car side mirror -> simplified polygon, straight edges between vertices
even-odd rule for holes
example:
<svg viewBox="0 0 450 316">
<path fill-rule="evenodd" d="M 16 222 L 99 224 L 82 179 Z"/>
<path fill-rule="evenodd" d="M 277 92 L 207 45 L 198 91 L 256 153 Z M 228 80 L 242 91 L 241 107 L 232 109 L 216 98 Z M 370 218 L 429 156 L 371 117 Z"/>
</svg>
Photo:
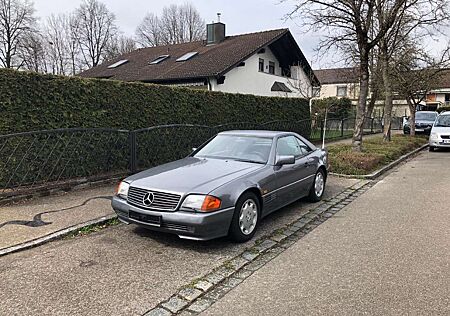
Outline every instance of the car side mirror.
<svg viewBox="0 0 450 316">
<path fill-rule="evenodd" d="M 289 164 L 294 164 L 295 162 L 295 156 L 291 155 L 288 155 L 284 156 L 277 156 L 275 165 L 277 166 L 281 166 Z"/>
</svg>

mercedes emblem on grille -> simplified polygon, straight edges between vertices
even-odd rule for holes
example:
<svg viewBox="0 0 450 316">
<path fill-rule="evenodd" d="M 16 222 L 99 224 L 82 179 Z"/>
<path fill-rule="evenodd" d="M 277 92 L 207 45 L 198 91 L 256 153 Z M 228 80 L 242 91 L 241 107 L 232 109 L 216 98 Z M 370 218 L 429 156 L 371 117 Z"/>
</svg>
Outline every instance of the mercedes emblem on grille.
<svg viewBox="0 0 450 316">
<path fill-rule="evenodd" d="M 146 193 L 143 198 L 143 203 L 145 206 L 149 206 L 153 203 L 154 199 L 154 194 L 151 192 L 147 193 Z"/>
</svg>

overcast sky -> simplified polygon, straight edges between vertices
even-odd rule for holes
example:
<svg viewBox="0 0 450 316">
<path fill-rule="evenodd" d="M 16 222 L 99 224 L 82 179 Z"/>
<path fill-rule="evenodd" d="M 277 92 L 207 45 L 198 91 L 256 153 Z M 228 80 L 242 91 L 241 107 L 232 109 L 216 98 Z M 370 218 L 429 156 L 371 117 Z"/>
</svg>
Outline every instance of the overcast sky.
<svg viewBox="0 0 450 316">
<path fill-rule="evenodd" d="M 285 21 L 283 16 L 292 11 L 294 1 L 286 1 L 282 3 L 278 0 L 192 0 L 190 1 L 198 10 L 207 23 L 217 19 L 216 12 L 222 12 L 222 22 L 226 23 L 226 31 L 228 35 L 247 33 L 279 28 L 289 28 L 305 55 L 312 65 L 314 69 L 335 67 L 341 59 L 337 56 L 329 56 L 325 58 L 318 58 L 314 50 L 318 41 L 318 37 L 304 33 L 297 22 L 291 20 Z M 183 4 L 187 0 L 100 0 L 116 15 L 117 25 L 126 35 L 133 36 L 136 28 L 147 12 L 160 14 L 164 6 L 172 4 Z M 38 18 L 44 19 L 50 15 L 72 11 L 81 4 L 81 0 L 33 0 Z M 432 41 L 428 44 L 437 47 L 442 47 L 444 42 L 449 39 L 441 38 L 440 43 Z"/>
</svg>

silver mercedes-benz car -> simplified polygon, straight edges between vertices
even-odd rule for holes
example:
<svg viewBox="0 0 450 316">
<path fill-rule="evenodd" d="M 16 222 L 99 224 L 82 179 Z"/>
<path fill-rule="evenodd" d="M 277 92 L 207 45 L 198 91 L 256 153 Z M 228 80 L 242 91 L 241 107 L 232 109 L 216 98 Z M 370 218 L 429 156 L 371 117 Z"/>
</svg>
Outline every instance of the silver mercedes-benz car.
<svg viewBox="0 0 450 316">
<path fill-rule="evenodd" d="M 237 242 L 244 242 L 252 238 L 262 218 L 275 211 L 303 197 L 307 197 L 314 202 L 320 201 L 324 193 L 328 166 L 326 150 L 318 148 L 300 135 L 290 132 L 260 131 L 222 131 L 185 158 L 155 167 L 128 177 L 119 184 L 116 195 L 112 198 L 112 206 L 121 221 L 141 225 L 153 230 L 177 234 L 181 238 L 205 240 L 226 236 Z"/>
</svg>

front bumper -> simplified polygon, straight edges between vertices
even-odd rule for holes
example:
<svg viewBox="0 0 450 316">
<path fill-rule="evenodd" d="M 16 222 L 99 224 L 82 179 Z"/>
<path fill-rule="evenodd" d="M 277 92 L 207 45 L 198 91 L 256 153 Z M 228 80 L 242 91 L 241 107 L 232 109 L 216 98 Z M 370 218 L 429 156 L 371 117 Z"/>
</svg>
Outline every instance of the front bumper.
<svg viewBox="0 0 450 316">
<path fill-rule="evenodd" d="M 176 234 L 181 238 L 200 240 L 208 240 L 221 237 L 226 236 L 234 213 L 234 207 L 221 210 L 209 213 L 199 213 L 179 211 L 171 212 L 165 212 L 145 210 L 138 208 L 127 203 L 127 201 L 116 196 L 112 198 L 112 207 L 120 220 L 128 224 L 132 223 L 140 225 L 152 230 Z M 160 217 L 160 223 L 153 223 L 136 219 L 136 216 L 130 217 L 130 212 L 139 215 L 143 215 L 142 218 L 149 217 Z"/>
<path fill-rule="evenodd" d="M 417 127 L 416 125 L 415 129 L 415 133 L 418 134 L 423 134 L 430 135 L 432 127 L 431 126 L 423 127 Z M 406 125 L 406 126 L 403 127 L 404 134 L 410 134 L 410 127 Z"/>
<path fill-rule="evenodd" d="M 448 141 L 450 140 L 434 139 L 430 139 L 429 141 L 429 145 L 430 147 L 441 148 L 450 148 L 450 143 L 444 141 Z"/>
</svg>

